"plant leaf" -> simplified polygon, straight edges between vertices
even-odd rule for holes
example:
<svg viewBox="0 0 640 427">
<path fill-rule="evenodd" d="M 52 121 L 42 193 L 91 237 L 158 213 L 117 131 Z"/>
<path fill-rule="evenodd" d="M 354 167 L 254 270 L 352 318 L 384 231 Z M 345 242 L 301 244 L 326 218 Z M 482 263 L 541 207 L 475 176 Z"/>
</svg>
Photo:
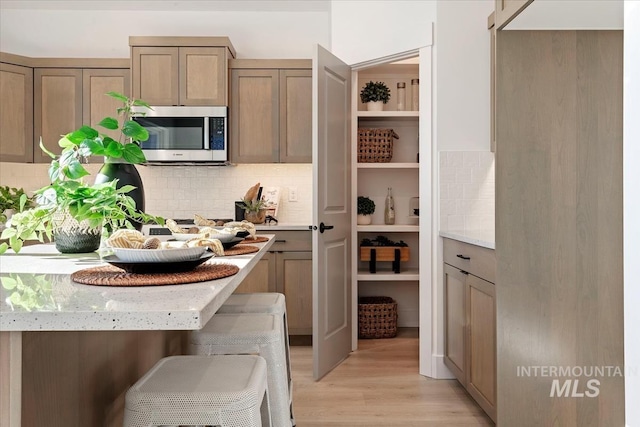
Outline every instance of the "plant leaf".
<svg viewBox="0 0 640 427">
<path fill-rule="evenodd" d="M 56 157 L 56 155 L 47 149 L 45 147 L 42 140 L 42 137 L 40 137 L 39 142 L 39 146 L 44 153 L 48 155 L 52 158 L 55 159 Z"/>
<path fill-rule="evenodd" d="M 138 164 L 146 162 L 146 158 L 144 154 L 138 145 L 134 143 L 124 145 L 124 150 L 122 155 L 125 160 L 130 163 L 134 164 Z"/>
<path fill-rule="evenodd" d="M 106 144 L 105 149 L 105 155 L 111 157 L 118 158 L 122 157 L 124 149 L 122 144 L 112 139 L 109 139 Z"/>
<path fill-rule="evenodd" d="M 122 128 L 122 132 L 127 136 L 131 138 L 135 141 L 145 141 L 149 138 L 149 134 L 147 130 L 138 123 L 129 119 L 128 121 L 124 122 Z"/>
<path fill-rule="evenodd" d="M 67 177 L 71 179 L 78 179 L 83 177 L 89 175 L 89 173 L 82 165 L 77 159 L 73 159 L 73 160 L 69 162 L 67 172 Z"/>
<path fill-rule="evenodd" d="M 8 245 L 6 242 L 4 242 L 0 244 L 0 255 L 5 254 L 9 246 Z"/>
<path fill-rule="evenodd" d="M 107 129 L 114 130 L 118 129 L 118 125 L 119 125 L 118 121 L 114 118 L 110 117 L 106 117 L 99 122 L 99 125 Z"/>
<path fill-rule="evenodd" d="M 151 110 L 153 110 L 153 109 L 148 103 L 137 99 L 133 101 L 133 105 L 136 106 L 140 106 L 145 107 Z"/>
<path fill-rule="evenodd" d="M 0 280 L 2 283 L 3 288 L 7 289 L 8 290 L 12 290 L 16 288 L 17 284 L 17 280 L 13 278 L 9 277 L 2 277 Z"/>
<path fill-rule="evenodd" d="M 118 92 L 112 91 L 111 91 L 106 94 L 107 95 L 125 103 L 128 101 L 128 98 L 124 95 Z"/>
</svg>

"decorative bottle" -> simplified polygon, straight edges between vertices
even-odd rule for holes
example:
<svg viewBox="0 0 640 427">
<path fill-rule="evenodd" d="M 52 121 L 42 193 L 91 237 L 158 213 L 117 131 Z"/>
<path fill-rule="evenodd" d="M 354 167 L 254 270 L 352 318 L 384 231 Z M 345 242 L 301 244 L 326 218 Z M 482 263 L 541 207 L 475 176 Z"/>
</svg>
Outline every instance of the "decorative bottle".
<svg viewBox="0 0 640 427">
<path fill-rule="evenodd" d="M 404 82 L 399 82 L 401 83 L 397 83 L 397 111 L 403 111 L 405 110 L 406 98 L 406 90 L 405 88 L 406 86 Z"/>
<path fill-rule="evenodd" d="M 389 186 L 387 195 L 385 200 L 385 204 L 384 221 L 386 225 L 391 225 L 395 224 L 395 215 L 394 202 L 391 189 Z"/>
<path fill-rule="evenodd" d="M 411 81 L 412 93 L 412 110 L 414 111 L 418 111 L 419 109 L 419 79 L 412 79 Z"/>
</svg>

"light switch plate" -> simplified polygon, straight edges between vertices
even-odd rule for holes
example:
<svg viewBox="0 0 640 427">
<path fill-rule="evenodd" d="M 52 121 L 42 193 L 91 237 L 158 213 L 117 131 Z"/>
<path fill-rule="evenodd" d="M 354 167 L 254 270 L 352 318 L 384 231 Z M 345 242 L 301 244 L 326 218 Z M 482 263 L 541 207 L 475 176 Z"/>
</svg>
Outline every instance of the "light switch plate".
<svg viewBox="0 0 640 427">
<path fill-rule="evenodd" d="M 298 200 L 298 191 L 297 187 L 289 187 L 289 192 L 288 201 L 291 202 L 297 202 Z"/>
</svg>

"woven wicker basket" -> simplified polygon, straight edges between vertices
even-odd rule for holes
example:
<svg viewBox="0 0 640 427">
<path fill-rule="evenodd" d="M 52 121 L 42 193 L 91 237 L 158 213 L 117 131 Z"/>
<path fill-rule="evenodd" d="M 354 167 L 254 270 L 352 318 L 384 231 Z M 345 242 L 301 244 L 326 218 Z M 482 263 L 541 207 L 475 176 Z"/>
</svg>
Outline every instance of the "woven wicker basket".
<svg viewBox="0 0 640 427">
<path fill-rule="evenodd" d="M 358 306 L 359 328 L 359 338 L 392 338 L 396 336 L 397 332 L 397 303 L 390 297 L 377 296 L 373 297 L 360 297 Z"/>
<path fill-rule="evenodd" d="M 391 129 L 367 128 L 358 128 L 359 143 L 358 148 L 358 163 L 387 163 L 391 161 L 393 153 L 393 138 L 398 139 L 398 135 Z"/>
</svg>

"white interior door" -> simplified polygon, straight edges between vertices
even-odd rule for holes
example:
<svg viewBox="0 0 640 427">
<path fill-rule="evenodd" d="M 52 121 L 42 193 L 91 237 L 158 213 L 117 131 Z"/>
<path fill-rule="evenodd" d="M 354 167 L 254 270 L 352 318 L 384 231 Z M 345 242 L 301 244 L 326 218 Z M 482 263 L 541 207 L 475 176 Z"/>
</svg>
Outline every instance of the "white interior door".
<svg viewBox="0 0 640 427">
<path fill-rule="evenodd" d="M 313 62 L 313 234 L 313 331 L 314 377 L 319 380 L 347 357 L 351 349 L 352 310 L 351 297 L 351 219 L 350 100 L 351 68 L 320 46 L 316 46 Z"/>
</svg>

